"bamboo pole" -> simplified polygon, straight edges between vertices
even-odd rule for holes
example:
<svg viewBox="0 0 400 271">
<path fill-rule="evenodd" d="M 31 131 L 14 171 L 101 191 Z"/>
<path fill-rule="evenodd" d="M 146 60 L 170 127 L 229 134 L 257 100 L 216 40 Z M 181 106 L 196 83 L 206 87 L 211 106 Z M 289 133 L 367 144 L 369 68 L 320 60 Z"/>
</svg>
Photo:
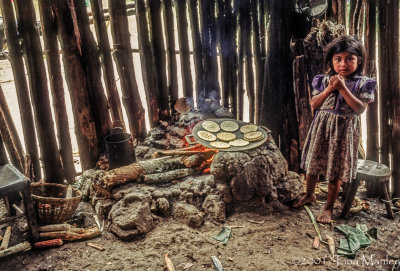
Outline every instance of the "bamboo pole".
<svg viewBox="0 0 400 271">
<path fill-rule="evenodd" d="M 216 35 L 215 10 L 215 4 L 214 0 L 205 0 L 201 2 L 201 10 L 202 34 L 202 48 L 204 77 L 205 91 L 205 98 L 213 98 L 219 101 L 220 99 L 220 89 L 218 81 L 218 72 L 217 59 L 216 46 L 217 44 Z M 203 100 L 198 100 L 199 107 L 202 107 Z"/>
<path fill-rule="evenodd" d="M 68 121 L 68 116 L 65 101 L 65 96 L 59 54 L 59 50 L 57 38 L 57 31 L 56 26 L 52 12 L 51 7 L 47 5 L 47 1 L 39 0 L 38 2 L 43 30 L 44 48 L 46 55 L 47 66 L 50 77 L 50 86 L 53 102 L 53 107 L 55 115 L 55 120 L 59 144 L 59 148 L 62 161 L 65 179 L 70 183 L 72 183 L 76 174 L 73 159 L 72 147 Z"/>
<path fill-rule="evenodd" d="M 157 78 L 156 69 L 154 63 L 154 58 L 149 37 L 149 32 L 148 23 L 145 4 L 144 0 L 136 0 L 136 19 L 138 35 L 138 40 L 140 55 L 142 76 L 146 93 L 146 99 L 148 110 L 150 125 L 152 127 L 156 127 L 159 123 L 159 97 L 160 91 L 157 82 L 159 78 Z"/>
<path fill-rule="evenodd" d="M 114 69 L 112 60 L 110 44 L 109 42 L 106 23 L 105 24 L 104 11 L 105 11 L 102 7 L 102 0 L 90 0 L 91 5 L 91 9 L 93 13 L 94 25 L 97 37 L 99 49 L 99 53 L 102 60 L 103 75 L 105 83 L 108 98 L 108 102 L 114 127 L 121 127 L 125 130 L 125 126 L 123 118 L 122 107 L 116 84 L 114 73 Z"/>
<path fill-rule="evenodd" d="M 169 99 L 169 108 L 170 112 L 173 112 L 172 108 L 178 98 L 178 87 L 177 70 L 177 66 L 175 48 L 175 42 L 174 21 L 174 17 L 173 13 L 172 0 L 164 0 L 164 24 L 166 28 L 166 41 L 167 47 L 168 69 L 167 68 L 168 76 L 168 84 L 167 82 L 168 87 Z"/>
<path fill-rule="evenodd" d="M 0 166 L 2 166 L 8 163 L 9 163 L 6 151 L 3 140 L 1 134 L 1 130 L 0 133 Z"/>
<path fill-rule="evenodd" d="M 149 7 L 150 11 L 150 25 L 152 41 L 152 45 L 154 61 L 154 66 L 158 85 L 158 89 L 159 93 L 157 95 L 158 99 L 158 103 L 160 107 L 159 114 L 161 119 L 165 120 L 169 120 L 169 104 L 168 102 L 169 98 L 167 84 L 167 77 L 166 66 L 167 62 L 164 41 L 161 13 L 161 0 L 153 0 L 148 2 Z"/>
<path fill-rule="evenodd" d="M 261 107 L 262 92 L 263 76 L 263 65 L 261 52 L 263 43 L 262 37 L 260 34 L 260 24 L 262 24 L 263 19 L 263 15 L 259 16 L 260 15 L 258 11 L 262 9 L 261 3 L 264 0 L 252 0 L 251 5 L 252 26 L 253 32 L 253 49 L 254 53 L 255 73 L 255 83 L 256 83 L 254 99 L 255 107 L 254 114 L 254 123 L 259 123 Z"/>
<path fill-rule="evenodd" d="M 5 118 L 2 111 L 3 111 L 3 105 L 1 105 L 0 116 L 0 134 L 4 142 L 4 144 L 10 157 L 11 162 L 18 170 L 22 171 L 23 167 L 22 161 L 23 162 L 21 155 L 18 151 L 13 141 L 13 137 L 10 133 L 10 131 L 5 120 Z"/>
<path fill-rule="evenodd" d="M 98 142 L 94 120 L 92 114 L 91 105 L 87 88 L 87 83 L 80 53 L 80 48 L 77 43 L 75 34 L 76 24 L 74 27 L 73 16 L 74 16 L 67 2 L 62 0 L 51 0 L 52 10 L 57 22 L 57 27 L 59 39 L 61 44 L 65 75 L 71 98 L 73 108 L 75 131 L 80 154 L 81 165 L 83 170 L 95 167 L 99 153 Z"/>
<path fill-rule="evenodd" d="M 366 19 L 365 46 L 366 51 L 367 55 L 366 68 L 366 73 L 368 77 L 376 78 L 376 46 L 375 48 L 376 40 L 376 0 L 366 1 Z M 378 105 L 380 101 L 379 96 L 379 90 L 377 87 L 375 98 L 375 102 L 368 105 L 366 123 L 367 121 L 367 145 L 366 156 L 368 160 L 379 161 L 379 134 L 378 117 L 379 119 L 378 110 Z"/>
<path fill-rule="evenodd" d="M 186 97 L 193 97 L 193 83 L 191 74 L 190 61 L 189 43 L 188 38 L 188 24 L 186 14 L 186 0 L 175 0 L 176 7 L 178 36 L 181 65 L 181 73 L 182 79 L 183 95 Z"/>
<path fill-rule="evenodd" d="M 7 41 L 10 57 L 10 61 L 13 72 L 14 80 L 20 113 L 26 152 L 32 159 L 34 169 L 35 181 L 40 180 L 42 175 L 40 167 L 38 148 L 38 144 L 36 138 L 36 128 L 34 123 L 32 107 L 30 100 L 29 91 L 27 81 L 25 74 L 25 69 L 21 51 L 21 46 L 19 41 L 17 28 L 12 3 L 7 0 L 0 0 L 3 17 L 4 30 Z"/>
<path fill-rule="evenodd" d="M 243 1 L 239 1 L 237 7 L 239 11 L 239 33 L 238 64 L 238 95 L 237 114 L 237 118 L 241 120 L 243 119 L 243 114 L 244 104 L 243 97 L 245 90 L 244 91 L 245 79 L 245 73 L 244 60 L 247 35 L 246 31 L 245 22 L 245 6 L 248 4 Z"/>
<path fill-rule="evenodd" d="M 98 140 L 98 147 L 102 153 L 104 150 L 104 145 L 102 141 L 106 135 L 110 133 L 112 126 L 108 105 L 101 79 L 101 67 L 97 44 L 91 31 L 86 6 L 83 0 L 74 0 L 74 9 L 75 9 L 77 25 L 79 29 L 80 43 L 77 44 L 81 47 L 81 51 L 83 62 L 83 64 L 87 80 L 87 87 L 91 104 L 91 108 L 95 123 Z"/>
<path fill-rule="evenodd" d="M 255 104 L 256 106 L 255 99 L 255 91 L 254 80 L 253 63 L 252 59 L 251 40 L 249 37 L 251 37 L 251 7 L 256 0 L 251 0 L 251 5 L 246 5 L 245 12 L 245 30 L 247 38 L 245 40 L 246 43 L 245 48 L 245 56 L 246 54 L 245 63 L 245 67 L 246 83 L 247 93 L 249 104 L 249 121 L 253 123 L 255 122 L 255 109 L 256 111 Z M 256 19 L 256 15 L 255 17 L 252 19 Z M 259 44 L 259 41 L 256 42 Z"/>
<path fill-rule="evenodd" d="M 111 29 L 114 45 L 114 50 L 113 54 L 120 78 L 120 82 L 123 95 L 122 100 L 127 113 L 131 133 L 134 139 L 141 141 L 145 139 L 146 135 L 145 119 L 144 116 L 145 113 L 141 102 L 135 75 L 131 50 L 130 39 L 127 16 L 126 13 L 126 0 L 109 0 L 109 8 L 111 19 Z"/>
<path fill-rule="evenodd" d="M 200 29 L 199 23 L 198 8 L 198 1 L 194 0 L 189 0 L 189 13 L 193 43 L 194 60 L 195 76 L 195 88 L 197 92 L 197 100 L 204 100 L 206 96 L 204 86 L 204 74 L 202 56 L 202 49 Z"/>
<path fill-rule="evenodd" d="M 39 35 L 36 28 L 36 19 L 32 0 L 26 1 L 15 1 L 17 14 L 19 31 L 22 42 L 23 53 L 28 73 L 30 85 L 30 89 L 33 107 L 35 114 L 35 119 L 40 147 L 41 157 L 45 180 L 50 182 L 61 183 L 64 179 L 58 147 L 55 134 L 54 123 L 52 117 L 46 73 L 41 45 Z"/>
</svg>

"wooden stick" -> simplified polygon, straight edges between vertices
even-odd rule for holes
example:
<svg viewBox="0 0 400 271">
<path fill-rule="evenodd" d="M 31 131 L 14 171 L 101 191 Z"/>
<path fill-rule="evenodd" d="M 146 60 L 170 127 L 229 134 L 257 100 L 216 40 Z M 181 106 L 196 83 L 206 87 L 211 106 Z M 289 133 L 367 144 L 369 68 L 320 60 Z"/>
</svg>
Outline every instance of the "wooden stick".
<svg viewBox="0 0 400 271">
<path fill-rule="evenodd" d="M 12 204 L 12 207 L 18 212 L 16 213 L 23 214 L 24 214 L 24 210 L 23 212 L 16 204 Z"/>
<path fill-rule="evenodd" d="M 72 227 L 70 231 L 64 231 L 44 232 L 40 233 L 40 238 L 47 239 L 53 239 L 60 238 L 64 240 L 65 241 L 73 241 L 92 238 L 97 236 L 100 235 L 100 231 L 98 227 L 96 226 L 91 228 L 86 229 L 80 228 L 73 228 Z"/>
<path fill-rule="evenodd" d="M 171 260 L 168 256 L 168 253 L 166 253 L 164 257 L 165 263 L 166 263 L 166 267 L 168 271 L 175 271 L 175 268 L 172 261 Z"/>
<path fill-rule="evenodd" d="M 247 221 L 252 223 L 259 224 L 263 224 L 264 222 L 264 220 L 259 221 L 255 221 L 253 220 L 247 219 Z"/>
<path fill-rule="evenodd" d="M 11 235 L 12 226 L 8 226 L 5 233 L 0 247 L 0 251 L 3 250 L 7 249 L 8 247 Z"/>
<path fill-rule="evenodd" d="M 98 244 L 88 242 L 87 245 L 87 246 L 92 247 L 101 251 L 104 251 L 105 249 L 104 247 Z"/>
<path fill-rule="evenodd" d="M 37 249 L 43 249 L 57 247 L 61 246 L 63 243 L 62 239 L 58 238 L 58 239 L 47 240 L 45 241 L 37 242 L 34 244 L 34 248 Z"/>
<path fill-rule="evenodd" d="M 71 225 L 67 224 L 53 224 L 55 225 L 51 225 L 39 226 L 38 229 L 39 232 L 45 232 L 62 231 L 70 231 L 71 229 Z"/>
<path fill-rule="evenodd" d="M 21 243 L 17 245 L 16 245 L 4 250 L 0 250 L 0 258 L 10 255 L 20 252 L 25 251 L 27 251 L 31 249 L 31 247 L 30 243 L 26 241 L 26 242 Z"/>
</svg>

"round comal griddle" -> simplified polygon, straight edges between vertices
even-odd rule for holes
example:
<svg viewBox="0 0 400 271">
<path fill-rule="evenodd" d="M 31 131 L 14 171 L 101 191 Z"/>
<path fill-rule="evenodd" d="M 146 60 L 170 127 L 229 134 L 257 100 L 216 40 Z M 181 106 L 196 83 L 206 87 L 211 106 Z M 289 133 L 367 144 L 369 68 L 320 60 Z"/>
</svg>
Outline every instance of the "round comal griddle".
<svg viewBox="0 0 400 271">
<path fill-rule="evenodd" d="M 239 126 L 238 130 L 230 133 L 234 133 L 236 135 L 236 139 L 244 139 L 244 134 L 239 130 L 243 125 L 250 124 L 239 120 L 224 118 L 219 118 L 215 119 L 210 119 L 204 120 L 196 124 L 193 129 L 192 135 L 198 143 L 208 148 L 213 149 L 220 151 L 240 151 L 249 150 L 260 146 L 268 140 L 269 136 L 266 130 L 259 126 L 258 127 L 258 131 L 262 132 L 264 136 L 262 140 L 254 142 L 250 142 L 247 146 L 231 146 L 228 148 L 217 148 L 210 146 L 210 141 L 202 140 L 197 134 L 197 132 L 202 130 L 206 131 L 202 126 L 203 121 L 211 121 L 215 122 L 219 125 L 224 121 L 232 121 L 236 122 Z M 222 129 L 218 132 L 213 132 L 215 133 L 209 132 L 216 136 L 216 134 L 225 130 Z"/>
</svg>

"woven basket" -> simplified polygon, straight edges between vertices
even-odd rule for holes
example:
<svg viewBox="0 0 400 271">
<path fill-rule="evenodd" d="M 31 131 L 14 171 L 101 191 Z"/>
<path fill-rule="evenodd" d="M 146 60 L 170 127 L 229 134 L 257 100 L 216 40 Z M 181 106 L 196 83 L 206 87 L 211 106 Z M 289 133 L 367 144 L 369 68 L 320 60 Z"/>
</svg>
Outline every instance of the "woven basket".
<svg viewBox="0 0 400 271">
<path fill-rule="evenodd" d="M 61 184 L 45 183 L 32 183 L 31 187 L 32 193 L 32 199 L 37 216 L 39 224 L 53 224 L 62 223 L 69 219 L 74 213 L 82 197 L 82 193 L 78 190 L 73 188 L 72 198 L 65 198 L 67 190 L 67 186 Z"/>
</svg>

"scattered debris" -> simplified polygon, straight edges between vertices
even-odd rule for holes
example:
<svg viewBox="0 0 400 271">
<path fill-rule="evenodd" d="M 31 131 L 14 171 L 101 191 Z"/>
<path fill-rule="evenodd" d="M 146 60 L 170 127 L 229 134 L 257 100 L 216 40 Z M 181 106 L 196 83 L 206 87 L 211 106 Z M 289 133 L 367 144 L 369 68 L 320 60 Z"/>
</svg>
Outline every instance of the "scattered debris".
<svg viewBox="0 0 400 271">
<path fill-rule="evenodd" d="M 312 248 L 318 250 L 320 245 L 320 241 L 318 236 L 316 236 L 313 241 Z"/>
<path fill-rule="evenodd" d="M 226 245 L 229 240 L 232 236 L 232 234 L 231 227 L 223 227 L 223 229 L 213 238 L 221 242 L 225 245 Z"/>
<path fill-rule="evenodd" d="M 30 243 L 26 241 L 26 242 L 21 243 L 3 250 L 0 250 L 0 258 L 14 254 L 20 252 L 27 251 L 31 249 L 31 247 Z"/>
<path fill-rule="evenodd" d="M 88 241 L 87 246 L 92 247 L 98 250 L 103 251 L 106 249 L 101 245 L 94 243 L 89 242 Z"/>
<path fill-rule="evenodd" d="M 345 239 L 340 239 L 340 243 L 337 249 L 337 254 L 350 258 L 355 258 L 358 249 L 367 247 L 371 244 L 372 240 L 377 239 L 377 229 L 375 228 L 367 229 L 366 225 L 362 224 L 356 224 L 356 228 L 345 224 L 340 225 L 335 227 L 338 231 L 347 236 Z"/>
<path fill-rule="evenodd" d="M 335 244 L 334 240 L 331 236 L 327 235 L 326 236 L 328 244 L 329 250 L 333 258 L 335 255 Z"/>
<path fill-rule="evenodd" d="M 168 253 L 166 253 L 164 257 L 164 262 L 165 260 L 167 270 L 170 271 L 174 271 L 176 270 L 172 261 L 168 256 Z"/>
<path fill-rule="evenodd" d="M 259 221 L 255 221 L 250 219 L 247 219 L 248 222 L 258 224 L 263 224 L 264 222 L 264 220 Z"/>
<path fill-rule="evenodd" d="M 211 256 L 212 261 L 214 265 L 218 271 L 223 271 L 223 267 L 221 263 L 216 256 Z"/>
<path fill-rule="evenodd" d="M 308 206 L 304 205 L 303 207 L 304 207 L 310 218 L 312 222 L 319 239 L 321 243 L 327 244 L 326 242 L 322 240 L 322 236 L 321 236 L 319 228 L 314 216 L 313 215 L 311 211 Z"/>
</svg>

